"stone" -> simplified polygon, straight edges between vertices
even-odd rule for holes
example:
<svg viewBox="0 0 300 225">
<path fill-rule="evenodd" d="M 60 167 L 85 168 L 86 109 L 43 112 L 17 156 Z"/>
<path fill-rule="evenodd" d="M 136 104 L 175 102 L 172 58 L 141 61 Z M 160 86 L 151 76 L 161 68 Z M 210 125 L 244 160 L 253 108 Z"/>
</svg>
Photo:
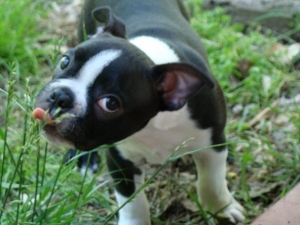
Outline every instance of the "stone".
<svg viewBox="0 0 300 225">
<path fill-rule="evenodd" d="M 292 29 L 291 25 L 294 21 L 295 17 L 297 14 L 299 19 L 300 5 L 300 0 L 205 0 L 203 5 L 204 9 L 210 9 L 214 8 L 218 6 L 225 8 L 228 13 L 232 16 L 232 21 L 241 23 L 246 24 L 250 22 L 257 22 L 261 23 L 264 27 L 268 28 L 278 33 L 284 33 Z M 300 38 L 299 32 L 293 35 Z"/>
</svg>

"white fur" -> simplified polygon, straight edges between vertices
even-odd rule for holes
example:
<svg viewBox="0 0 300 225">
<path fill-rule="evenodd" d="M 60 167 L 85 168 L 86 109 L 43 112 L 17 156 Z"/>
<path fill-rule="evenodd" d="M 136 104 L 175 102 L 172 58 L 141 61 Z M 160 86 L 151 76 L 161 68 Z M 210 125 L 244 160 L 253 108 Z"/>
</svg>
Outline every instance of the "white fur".
<svg viewBox="0 0 300 225">
<path fill-rule="evenodd" d="M 178 62 L 180 61 L 178 56 L 173 49 L 164 42 L 156 38 L 148 36 L 139 36 L 129 40 L 131 43 L 140 49 L 156 64 L 161 64 L 173 62 Z"/>
<path fill-rule="evenodd" d="M 113 61 L 119 57 L 120 57 L 122 51 L 120 50 L 105 50 L 95 55 L 88 60 L 83 66 L 79 72 L 79 76 L 77 79 L 81 82 L 87 87 L 89 87 L 103 70 L 106 66 L 107 66 Z"/>
<path fill-rule="evenodd" d="M 53 90 L 59 87 L 66 87 L 70 89 L 74 93 L 75 97 L 74 113 L 77 115 L 84 115 L 86 111 L 87 105 L 87 93 L 88 89 L 102 71 L 107 66 L 113 61 L 117 59 L 121 55 L 122 51 L 120 50 L 105 50 L 95 55 L 88 60 L 82 67 L 78 73 L 74 78 L 58 79 L 52 83 L 51 83 L 49 88 Z"/>
</svg>

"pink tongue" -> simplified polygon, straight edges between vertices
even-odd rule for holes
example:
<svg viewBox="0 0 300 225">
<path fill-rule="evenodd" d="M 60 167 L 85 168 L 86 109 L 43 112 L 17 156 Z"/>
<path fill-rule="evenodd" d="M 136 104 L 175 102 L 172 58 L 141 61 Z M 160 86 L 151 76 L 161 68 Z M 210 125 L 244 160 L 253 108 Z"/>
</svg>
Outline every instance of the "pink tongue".
<svg viewBox="0 0 300 225">
<path fill-rule="evenodd" d="M 46 111 L 40 108 L 36 108 L 32 113 L 32 114 L 35 119 L 43 121 L 51 125 L 55 124 L 54 123 L 51 118 L 50 115 L 45 112 Z"/>
</svg>

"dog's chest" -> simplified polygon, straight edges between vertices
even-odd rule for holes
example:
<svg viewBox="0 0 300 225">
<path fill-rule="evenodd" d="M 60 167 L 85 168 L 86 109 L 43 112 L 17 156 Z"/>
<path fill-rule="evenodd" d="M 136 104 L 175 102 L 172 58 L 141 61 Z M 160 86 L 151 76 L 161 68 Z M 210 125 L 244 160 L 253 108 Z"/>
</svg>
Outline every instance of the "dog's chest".
<svg viewBox="0 0 300 225">
<path fill-rule="evenodd" d="M 189 113 L 186 106 L 178 111 L 172 112 L 162 112 L 152 119 L 149 122 L 145 128 L 126 139 L 121 142 L 118 147 L 122 155 L 126 158 L 134 161 L 138 161 L 144 158 L 150 163 L 157 164 L 163 163 L 167 158 L 173 154 L 175 149 L 179 146 L 182 148 L 175 154 L 198 149 L 211 144 L 211 129 L 207 129 L 203 130 L 196 127 L 195 123 L 189 118 Z M 184 146 L 180 145 L 187 140 Z"/>
</svg>

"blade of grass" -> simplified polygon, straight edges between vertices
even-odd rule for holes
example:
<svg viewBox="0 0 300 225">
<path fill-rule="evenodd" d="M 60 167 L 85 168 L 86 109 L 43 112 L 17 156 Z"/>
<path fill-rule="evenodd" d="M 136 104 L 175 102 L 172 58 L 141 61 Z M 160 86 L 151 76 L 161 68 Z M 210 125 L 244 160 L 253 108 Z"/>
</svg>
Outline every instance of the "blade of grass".
<svg viewBox="0 0 300 225">
<path fill-rule="evenodd" d="M 14 88 L 15 80 L 14 82 L 13 80 L 8 83 L 8 94 L 7 98 L 5 116 L 4 133 L 4 137 L 3 142 L 4 140 L 3 146 L 2 161 L 0 179 L 1 184 L 0 187 L 0 196 L 4 195 L 2 187 L 2 182 L 4 182 L 3 178 L 4 176 L 5 164 L 6 152 L 8 144 L 8 129 L 10 120 L 10 113 L 12 105 L 11 104 L 12 100 L 14 96 Z M 0 220 L 2 217 L 4 209 L 5 211 L 5 206 L 8 194 L 6 194 L 2 203 L 2 206 L 0 210 Z M 15 76 L 15 71 L 13 70 L 11 74 L 13 79 L 14 74 Z M 11 186 L 13 182 L 12 180 L 11 184 Z M 10 187 L 9 190 L 11 187 L 10 185 Z"/>
<path fill-rule="evenodd" d="M 56 176 L 55 175 L 54 181 L 52 185 L 52 187 L 49 198 L 48 199 L 46 205 L 46 207 L 41 217 L 39 224 L 42 225 L 43 221 L 47 215 L 47 211 L 50 205 L 51 200 L 54 194 L 57 182 L 63 168 L 64 164 L 63 159 L 60 164 L 60 166 Z"/>
</svg>

